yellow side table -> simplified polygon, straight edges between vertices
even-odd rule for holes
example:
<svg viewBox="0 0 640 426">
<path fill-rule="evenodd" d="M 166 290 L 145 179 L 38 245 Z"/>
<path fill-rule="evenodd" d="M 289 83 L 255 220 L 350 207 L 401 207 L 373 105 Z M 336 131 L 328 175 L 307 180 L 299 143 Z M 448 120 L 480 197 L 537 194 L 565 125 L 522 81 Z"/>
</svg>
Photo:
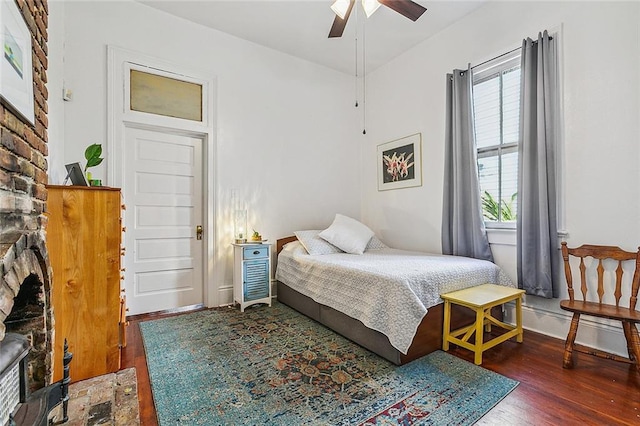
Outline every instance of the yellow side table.
<svg viewBox="0 0 640 426">
<path fill-rule="evenodd" d="M 440 295 L 444 302 L 443 345 L 443 350 L 448 351 L 450 342 L 475 352 L 474 363 L 479 366 L 482 362 L 482 353 L 486 350 L 515 336 L 520 344 L 523 340 L 522 315 L 522 295 L 524 290 L 492 284 L 481 285 Z M 464 306 L 475 311 L 476 319 L 474 324 L 452 331 L 450 329 L 451 303 Z M 491 308 L 514 300 L 516 304 L 516 326 L 511 325 L 498 320 L 491 315 Z M 483 343 L 483 328 L 487 326 L 487 331 L 490 331 L 491 324 L 510 331 Z M 468 341 L 475 334 L 474 344 Z"/>
</svg>

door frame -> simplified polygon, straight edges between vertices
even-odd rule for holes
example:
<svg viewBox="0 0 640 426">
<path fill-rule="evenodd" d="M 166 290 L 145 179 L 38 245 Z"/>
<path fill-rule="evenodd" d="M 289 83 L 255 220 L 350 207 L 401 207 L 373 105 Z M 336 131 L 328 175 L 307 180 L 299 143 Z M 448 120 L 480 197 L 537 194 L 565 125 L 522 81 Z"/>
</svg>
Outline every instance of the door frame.
<svg viewBox="0 0 640 426">
<path fill-rule="evenodd" d="M 160 130 L 171 133 L 202 138 L 203 142 L 203 216 L 205 223 L 203 261 L 203 302 L 208 307 L 215 307 L 219 305 L 218 295 L 219 291 L 214 279 L 215 240 L 216 221 L 215 201 L 217 198 L 215 172 L 216 132 L 216 119 L 217 79 L 213 73 L 189 69 L 162 59 L 114 46 L 107 45 L 107 100 L 106 183 L 111 186 L 122 188 L 122 193 L 127 194 L 124 185 L 123 161 L 124 151 L 123 146 L 125 127 L 133 127 L 150 130 Z M 202 85 L 203 90 L 202 109 L 202 122 L 143 113 L 129 110 L 129 69 L 135 69 L 159 75 Z M 129 250 L 124 256 L 133 255 Z"/>
</svg>

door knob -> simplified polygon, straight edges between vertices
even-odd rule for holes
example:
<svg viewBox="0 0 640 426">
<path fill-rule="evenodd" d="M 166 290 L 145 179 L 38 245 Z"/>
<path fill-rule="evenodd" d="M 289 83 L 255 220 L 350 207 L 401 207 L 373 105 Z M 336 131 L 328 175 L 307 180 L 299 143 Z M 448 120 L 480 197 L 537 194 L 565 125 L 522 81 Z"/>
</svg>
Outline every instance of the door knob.
<svg viewBox="0 0 640 426">
<path fill-rule="evenodd" d="M 203 229 L 202 225 L 197 225 L 196 228 L 196 234 L 197 240 L 202 240 L 203 230 Z"/>
</svg>

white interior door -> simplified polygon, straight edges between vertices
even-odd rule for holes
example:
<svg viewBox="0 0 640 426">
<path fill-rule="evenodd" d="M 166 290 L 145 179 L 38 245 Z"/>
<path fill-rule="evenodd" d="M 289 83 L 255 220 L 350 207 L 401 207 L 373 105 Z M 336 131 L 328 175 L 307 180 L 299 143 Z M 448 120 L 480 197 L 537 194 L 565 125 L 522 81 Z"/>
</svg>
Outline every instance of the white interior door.
<svg viewBox="0 0 640 426">
<path fill-rule="evenodd" d="M 138 314 L 182 307 L 203 303 L 203 252 L 205 248 L 204 240 L 197 238 L 197 226 L 203 225 L 202 154 L 203 138 L 167 133 L 159 129 L 153 130 L 125 127 L 124 170 L 124 195 L 127 205 L 125 213 L 125 245 L 127 252 L 125 259 L 125 282 L 129 314 Z"/>
</svg>

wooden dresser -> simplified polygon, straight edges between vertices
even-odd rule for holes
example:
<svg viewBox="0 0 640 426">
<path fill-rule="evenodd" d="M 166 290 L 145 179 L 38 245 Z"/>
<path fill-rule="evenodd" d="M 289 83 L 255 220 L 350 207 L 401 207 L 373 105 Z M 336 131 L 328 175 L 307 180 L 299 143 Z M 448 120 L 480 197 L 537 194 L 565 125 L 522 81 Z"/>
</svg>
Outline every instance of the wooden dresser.
<svg viewBox="0 0 640 426">
<path fill-rule="evenodd" d="M 120 348 L 124 338 L 124 295 L 121 291 L 121 238 L 123 230 L 121 223 L 121 194 L 118 188 L 70 186 L 48 186 L 47 214 L 48 218 L 47 233 L 47 246 L 53 273 L 51 294 L 55 325 L 54 352 L 54 366 L 62 365 L 63 346 L 65 337 L 74 356 L 70 367 L 70 375 L 73 382 L 120 370 Z M 55 367 L 53 381 L 62 378 L 62 371 Z"/>
</svg>

